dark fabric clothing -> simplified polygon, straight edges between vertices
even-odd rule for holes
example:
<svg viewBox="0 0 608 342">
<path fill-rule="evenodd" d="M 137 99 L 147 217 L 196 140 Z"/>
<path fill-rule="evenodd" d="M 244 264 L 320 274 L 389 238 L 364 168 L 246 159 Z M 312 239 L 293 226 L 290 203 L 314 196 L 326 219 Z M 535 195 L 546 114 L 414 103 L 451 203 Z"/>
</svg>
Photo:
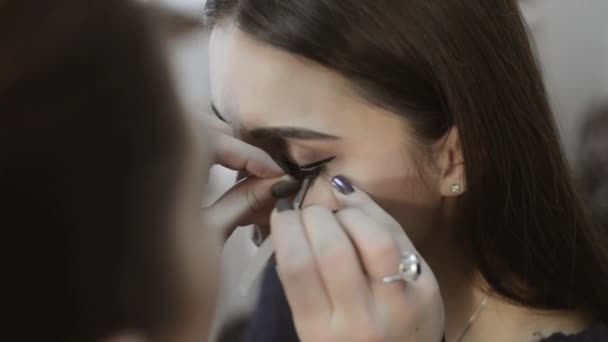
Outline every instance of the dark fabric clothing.
<svg viewBox="0 0 608 342">
<path fill-rule="evenodd" d="M 555 334 L 550 337 L 544 339 L 540 342 L 608 342 L 608 327 L 600 325 L 590 329 L 574 335 L 565 335 L 561 333 Z"/>
<path fill-rule="evenodd" d="M 268 266 L 264 273 L 261 294 L 255 310 L 250 319 L 244 342 L 298 342 L 299 340 L 296 333 L 290 309 L 284 292 L 276 271 L 275 264 Z M 608 342 L 608 328 L 603 325 L 599 325 L 590 329 L 575 335 L 566 335 L 559 333 L 541 340 L 541 342 Z"/>
<path fill-rule="evenodd" d="M 299 342 L 294 325 L 291 312 L 281 283 L 278 276 L 275 263 L 271 263 L 266 269 L 263 276 L 261 292 L 257 305 L 250 319 L 244 340 L 246 342 Z"/>
</svg>

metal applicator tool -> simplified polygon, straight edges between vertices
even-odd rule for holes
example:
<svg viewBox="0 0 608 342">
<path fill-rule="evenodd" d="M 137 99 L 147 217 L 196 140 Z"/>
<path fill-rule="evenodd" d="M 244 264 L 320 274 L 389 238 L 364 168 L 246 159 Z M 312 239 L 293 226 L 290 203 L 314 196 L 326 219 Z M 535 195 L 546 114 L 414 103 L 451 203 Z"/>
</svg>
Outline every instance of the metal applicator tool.
<svg viewBox="0 0 608 342">
<path fill-rule="evenodd" d="M 251 262 L 247 268 L 241 279 L 240 286 L 241 295 L 246 295 L 249 291 L 257 278 L 259 277 L 274 254 L 275 248 L 271 238 L 267 237 L 259 247 Z M 307 194 L 320 172 L 315 172 L 304 178 L 300 191 L 296 195 L 293 201 L 293 207 L 297 210 L 301 209 Z"/>
</svg>

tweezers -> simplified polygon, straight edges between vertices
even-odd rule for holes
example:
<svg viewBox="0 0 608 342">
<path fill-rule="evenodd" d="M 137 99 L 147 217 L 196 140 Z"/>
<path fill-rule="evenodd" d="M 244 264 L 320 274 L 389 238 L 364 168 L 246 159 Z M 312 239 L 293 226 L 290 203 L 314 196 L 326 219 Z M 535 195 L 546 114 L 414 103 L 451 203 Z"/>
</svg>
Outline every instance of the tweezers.
<svg viewBox="0 0 608 342">
<path fill-rule="evenodd" d="M 267 237 L 259 247 L 252 259 L 241 279 L 240 289 L 243 296 L 247 294 L 257 278 L 259 277 L 274 254 L 275 250 L 271 237 Z M 297 210 L 301 209 L 306 196 L 314 181 L 318 174 L 307 176 L 302 182 L 302 185 L 299 191 L 296 195 L 292 203 L 294 208 Z"/>
<path fill-rule="evenodd" d="M 296 195 L 293 202 L 293 207 L 296 209 L 301 209 L 306 196 L 316 177 L 316 175 L 312 175 L 307 177 L 303 180 L 301 187 L 299 191 Z"/>
</svg>

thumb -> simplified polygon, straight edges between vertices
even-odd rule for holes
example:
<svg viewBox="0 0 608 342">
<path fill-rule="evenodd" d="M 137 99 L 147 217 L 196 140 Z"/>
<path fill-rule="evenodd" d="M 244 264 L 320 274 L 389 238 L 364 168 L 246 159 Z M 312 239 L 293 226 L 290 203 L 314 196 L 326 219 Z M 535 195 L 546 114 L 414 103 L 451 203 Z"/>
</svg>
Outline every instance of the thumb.
<svg viewBox="0 0 608 342">
<path fill-rule="evenodd" d="M 269 218 L 274 204 L 278 198 L 287 197 L 297 192 L 300 187 L 300 183 L 287 175 L 279 178 L 267 179 L 252 177 L 247 178 L 236 184 L 216 201 L 213 205 L 203 210 L 203 218 L 206 225 L 225 233 L 228 235 L 238 226 L 253 224 L 256 217 L 265 212 Z"/>
<path fill-rule="evenodd" d="M 372 219 L 372 220 L 386 229 L 392 234 L 402 250 L 415 251 L 415 247 L 399 223 L 372 199 L 369 195 L 357 188 L 344 176 L 337 176 L 332 178 L 331 183 L 333 187 L 333 191 L 334 195 L 341 207 L 358 209 Z"/>
</svg>

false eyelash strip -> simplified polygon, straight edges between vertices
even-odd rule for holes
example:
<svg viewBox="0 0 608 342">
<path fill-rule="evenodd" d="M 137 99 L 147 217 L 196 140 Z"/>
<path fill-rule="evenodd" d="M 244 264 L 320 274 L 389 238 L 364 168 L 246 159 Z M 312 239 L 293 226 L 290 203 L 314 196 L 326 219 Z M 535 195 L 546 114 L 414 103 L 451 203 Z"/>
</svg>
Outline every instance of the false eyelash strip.
<svg viewBox="0 0 608 342">
<path fill-rule="evenodd" d="M 326 158 L 326 159 L 309 164 L 301 166 L 293 162 L 286 157 L 279 158 L 274 158 L 278 165 L 285 170 L 285 172 L 291 175 L 296 179 L 303 181 L 303 179 L 307 177 L 312 176 L 316 173 L 321 173 L 326 165 L 328 163 L 335 159 L 335 157 Z"/>
<path fill-rule="evenodd" d="M 310 164 L 299 166 L 301 165 L 296 165 L 299 169 L 300 171 L 309 172 L 314 171 L 324 166 L 335 159 L 335 155 L 334 157 L 327 158 Z"/>
</svg>

